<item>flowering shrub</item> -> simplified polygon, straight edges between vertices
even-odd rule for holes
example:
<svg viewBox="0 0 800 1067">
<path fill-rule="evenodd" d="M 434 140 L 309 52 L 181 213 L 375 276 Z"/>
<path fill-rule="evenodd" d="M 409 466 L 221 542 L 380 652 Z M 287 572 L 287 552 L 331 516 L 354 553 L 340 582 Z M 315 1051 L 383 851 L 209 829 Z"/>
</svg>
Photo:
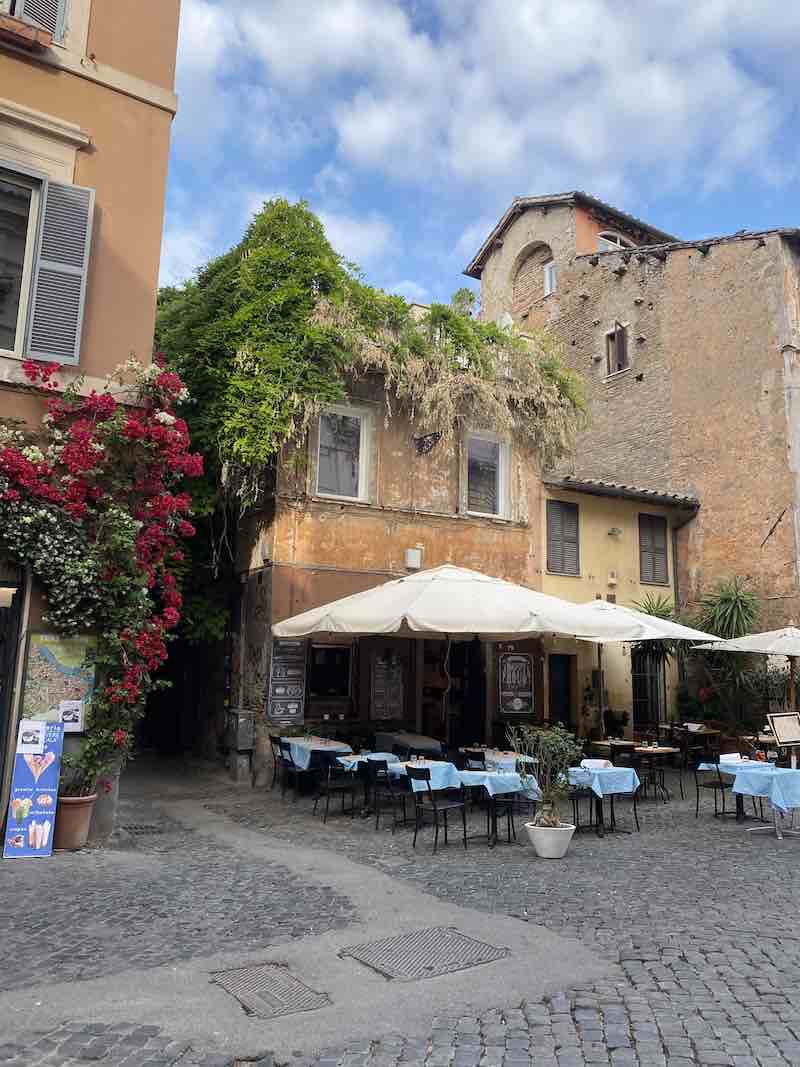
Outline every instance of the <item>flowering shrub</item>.
<svg viewBox="0 0 800 1067">
<path fill-rule="evenodd" d="M 188 395 L 178 375 L 164 370 L 160 360 L 146 369 L 134 359 L 124 364 L 104 392 L 80 396 L 78 382 L 57 393 L 58 364 L 23 363 L 29 382 L 50 395 L 40 431 L 32 433 L 17 426 L 0 426 L 0 552 L 31 568 L 47 595 L 47 622 L 64 635 L 87 629 L 97 633 L 97 681 L 82 755 L 65 760 L 73 772 L 70 792 L 91 792 L 98 776 L 117 758 L 129 755 L 135 723 L 143 712 L 145 699 L 156 684 L 153 675 L 166 659 L 168 634 L 179 623 L 182 600 L 174 569 L 184 559 L 179 540 L 196 532 L 187 518 L 192 504 L 188 493 L 177 491 L 184 478 L 202 475 L 202 457 L 190 453 L 187 424 L 172 411 Z M 127 389 L 124 405 L 111 392 L 114 381 Z"/>
</svg>

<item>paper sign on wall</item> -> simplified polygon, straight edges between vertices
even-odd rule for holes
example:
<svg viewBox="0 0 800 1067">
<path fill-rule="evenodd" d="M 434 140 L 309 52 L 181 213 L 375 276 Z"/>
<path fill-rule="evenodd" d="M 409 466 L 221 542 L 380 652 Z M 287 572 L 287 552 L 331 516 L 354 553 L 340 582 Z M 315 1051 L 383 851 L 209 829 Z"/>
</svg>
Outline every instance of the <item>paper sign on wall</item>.
<svg viewBox="0 0 800 1067">
<path fill-rule="evenodd" d="M 57 723 L 22 719 L 19 728 L 3 854 L 4 858 L 16 858 L 28 856 L 41 857 L 50 856 L 52 852 L 60 767 L 63 746 L 64 728 L 62 722 Z"/>
</svg>

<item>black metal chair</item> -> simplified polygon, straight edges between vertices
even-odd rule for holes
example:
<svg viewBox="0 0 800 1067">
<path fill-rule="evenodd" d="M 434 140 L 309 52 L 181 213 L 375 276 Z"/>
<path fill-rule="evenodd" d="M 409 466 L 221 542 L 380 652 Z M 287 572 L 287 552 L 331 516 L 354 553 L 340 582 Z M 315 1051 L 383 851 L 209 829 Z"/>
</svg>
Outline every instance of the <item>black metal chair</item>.
<svg viewBox="0 0 800 1067">
<path fill-rule="evenodd" d="M 416 847 L 417 834 L 424 824 L 426 815 L 432 816 L 435 831 L 434 835 L 433 854 L 437 852 L 440 824 L 444 826 L 444 844 L 448 845 L 448 812 L 460 810 L 462 819 L 464 848 L 467 849 L 466 803 L 461 789 L 457 799 L 447 791 L 436 791 L 431 788 L 431 773 L 429 768 L 416 768 L 408 766 L 406 770 L 407 775 L 413 786 L 414 781 L 425 783 L 425 789 L 413 791 L 415 821 L 413 847 Z"/>
<path fill-rule="evenodd" d="M 404 782 L 404 776 L 392 777 L 388 770 L 388 761 L 367 758 L 366 763 L 370 794 L 375 810 L 375 830 L 379 829 L 380 812 L 387 806 L 391 808 L 392 814 L 392 835 L 400 821 L 397 815 L 397 804 L 399 799 L 402 806 L 402 822 L 406 824 L 407 818 L 406 800 L 409 792 L 408 786 Z"/>
<path fill-rule="evenodd" d="M 282 738 L 278 738 L 278 742 L 280 751 L 282 778 L 282 796 L 285 796 L 286 790 L 290 779 L 294 777 L 294 789 L 299 788 L 300 775 L 302 771 L 295 763 L 292 755 L 290 743 Z"/>
<path fill-rule="evenodd" d="M 270 734 L 269 739 L 270 746 L 273 762 L 273 774 L 270 788 L 274 789 L 277 781 L 279 769 L 283 766 L 283 756 L 280 744 L 280 739 L 278 735 Z"/>
<path fill-rule="evenodd" d="M 517 838 L 514 817 L 515 804 L 517 796 L 516 792 L 503 794 L 489 795 L 487 809 L 487 838 L 489 847 L 493 847 L 497 840 L 498 834 L 498 822 L 504 818 L 506 819 L 507 840 L 509 844 Z"/>
<path fill-rule="evenodd" d="M 319 779 L 312 812 L 316 815 L 317 805 L 321 799 L 325 798 L 325 809 L 322 822 L 326 823 L 329 812 L 331 796 L 341 796 L 341 812 L 345 814 L 345 799 L 348 794 L 351 800 L 350 817 L 354 817 L 355 811 L 356 797 L 360 784 L 358 777 L 351 771 L 346 770 L 333 753 L 323 753 L 321 759 L 322 773 Z"/>
<path fill-rule="evenodd" d="M 464 756 L 465 769 L 470 770 L 486 770 L 486 755 L 484 750 L 480 749 L 465 749 L 463 754 Z"/>
<path fill-rule="evenodd" d="M 719 748 L 712 747 L 710 751 L 698 758 L 694 764 L 694 774 L 696 793 L 696 819 L 699 815 L 701 790 L 712 791 L 714 796 L 714 817 L 736 814 L 726 810 L 725 795 L 731 790 L 733 782 L 723 780 L 720 769 L 719 761 L 720 757 Z M 713 768 L 709 770 L 699 770 L 702 764 L 706 764 Z M 721 812 L 719 801 L 721 795 Z"/>
<path fill-rule="evenodd" d="M 406 762 L 411 759 L 412 754 L 410 748 L 405 745 L 396 744 L 392 746 L 392 753 L 402 762 Z"/>
</svg>

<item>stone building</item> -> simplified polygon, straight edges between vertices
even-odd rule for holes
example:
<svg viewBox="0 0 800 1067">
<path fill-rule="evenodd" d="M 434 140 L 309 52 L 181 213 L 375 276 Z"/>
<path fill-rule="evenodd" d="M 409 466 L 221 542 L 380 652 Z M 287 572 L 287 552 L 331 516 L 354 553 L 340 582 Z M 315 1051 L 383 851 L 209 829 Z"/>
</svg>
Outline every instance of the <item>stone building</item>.
<svg viewBox="0 0 800 1067">
<path fill-rule="evenodd" d="M 510 315 L 519 327 L 544 325 L 561 337 L 565 361 L 584 377 L 592 415 L 568 466 L 560 473 L 581 484 L 601 482 L 694 499 L 700 504 L 691 521 L 673 524 L 676 567 L 674 591 L 677 602 L 691 606 L 720 579 L 740 574 L 755 589 L 765 606 L 760 622 L 765 629 L 799 619 L 798 538 L 800 447 L 797 386 L 800 381 L 800 231 L 789 228 L 690 241 L 675 239 L 581 192 L 515 199 L 464 271 L 481 282 L 482 316 L 495 321 Z"/>
<path fill-rule="evenodd" d="M 22 419 L 34 426 L 44 412 L 43 398 L 25 379 L 20 364 L 25 357 L 64 364 L 66 381 L 81 375 L 84 390 L 102 389 L 105 376 L 132 354 L 149 361 L 152 346 L 171 124 L 176 108 L 174 80 L 180 0 L 162 0 L 146 7 L 119 0 L 0 0 L 0 419 Z M 0 786 L 4 757 L 16 734 L 26 642 L 30 633 L 41 629 L 41 603 L 25 578 L 0 560 Z"/>
</svg>

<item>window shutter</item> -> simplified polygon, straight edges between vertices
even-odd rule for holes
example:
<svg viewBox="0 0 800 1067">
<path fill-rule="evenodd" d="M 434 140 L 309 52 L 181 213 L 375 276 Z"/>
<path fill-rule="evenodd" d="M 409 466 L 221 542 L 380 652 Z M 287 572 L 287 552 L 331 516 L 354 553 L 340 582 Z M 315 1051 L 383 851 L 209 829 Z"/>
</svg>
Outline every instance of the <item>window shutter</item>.
<svg viewBox="0 0 800 1067">
<path fill-rule="evenodd" d="M 577 505 L 560 501 L 547 501 L 547 569 L 553 573 L 579 574 L 579 518 Z"/>
<path fill-rule="evenodd" d="M 654 581 L 663 584 L 667 584 L 668 580 L 667 547 L 666 519 L 659 517 L 653 517 L 653 543 L 654 565 Z"/>
<path fill-rule="evenodd" d="M 18 17 L 53 34 L 54 39 L 59 42 L 63 40 L 66 22 L 66 9 L 68 0 L 18 0 L 15 11 Z"/>
<path fill-rule="evenodd" d="M 34 268 L 27 352 L 33 358 L 74 364 L 78 363 L 91 238 L 95 190 L 50 182 L 44 188 L 38 252 Z"/>
<path fill-rule="evenodd" d="M 666 521 L 663 517 L 640 514 L 639 519 L 640 554 L 640 579 L 643 583 L 668 584 L 668 579 L 667 532 Z"/>
<path fill-rule="evenodd" d="M 627 344 L 627 328 L 617 321 L 615 324 L 614 344 L 615 352 L 615 370 L 618 371 L 628 367 Z"/>
<path fill-rule="evenodd" d="M 647 515 L 639 515 L 640 573 L 640 581 L 645 582 L 654 582 L 654 563 L 652 529 Z"/>
</svg>

